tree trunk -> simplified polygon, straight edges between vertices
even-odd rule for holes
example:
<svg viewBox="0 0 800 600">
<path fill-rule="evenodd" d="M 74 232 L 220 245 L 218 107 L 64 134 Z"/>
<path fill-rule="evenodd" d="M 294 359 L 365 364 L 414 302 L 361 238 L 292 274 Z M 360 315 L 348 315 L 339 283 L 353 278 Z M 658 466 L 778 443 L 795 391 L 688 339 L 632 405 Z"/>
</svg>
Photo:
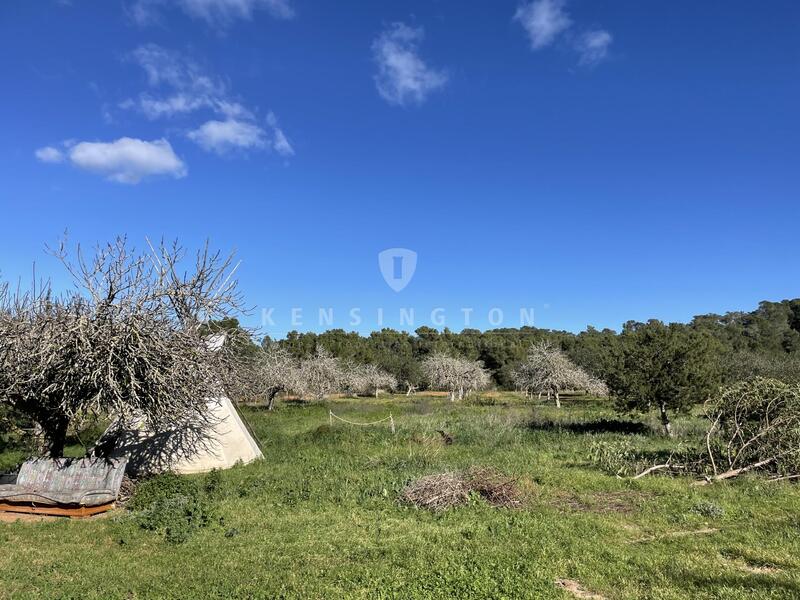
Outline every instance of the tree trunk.
<svg viewBox="0 0 800 600">
<path fill-rule="evenodd" d="M 275 399 L 277 395 L 278 391 L 276 390 L 274 391 L 270 391 L 268 395 L 268 400 L 267 409 L 268 411 L 272 411 L 274 409 Z"/>
<path fill-rule="evenodd" d="M 671 424 L 667 412 L 666 404 L 663 402 L 659 403 L 659 408 L 661 420 L 664 430 L 665 435 L 669 437 L 674 437 L 674 433 L 672 431 Z"/>
<path fill-rule="evenodd" d="M 60 419 L 49 424 L 45 429 L 46 435 L 46 449 L 47 453 L 50 458 L 63 458 L 69 422 L 67 419 Z"/>
<path fill-rule="evenodd" d="M 377 387 L 375 390 L 375 398 L 378 398 L 379 394 L 379 391 Z"/>
<path fill-rule="evenodd" d="M 450 391 L 450 400 L 451 402 L 455 402 L 456 397 L 456 393 L 455 389 L 454 389 Z"/>
<path fill-rule="evenodd" d="M 554 393 L 556 407 L 559 408 L 561 408 L 560 398 L 559 396 L 559 392 L 556 390 Z"/>
</svg>

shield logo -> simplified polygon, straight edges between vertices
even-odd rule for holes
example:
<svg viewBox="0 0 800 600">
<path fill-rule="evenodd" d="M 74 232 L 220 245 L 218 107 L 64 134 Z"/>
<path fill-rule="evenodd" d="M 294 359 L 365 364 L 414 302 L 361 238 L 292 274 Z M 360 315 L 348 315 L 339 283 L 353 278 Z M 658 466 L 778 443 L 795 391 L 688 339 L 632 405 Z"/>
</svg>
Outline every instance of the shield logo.
<svg viewBox="0 0 800 600">
<path fill-rule="evenodd" d="M 407 286 L 414 274 L 417 263 L 417 253 L 411 250 L 402 248 L 391 248 L 380 252 L 378 256 L 380 270 L 386 283 L 396 292 L 399 292 Z"/>
</svg>

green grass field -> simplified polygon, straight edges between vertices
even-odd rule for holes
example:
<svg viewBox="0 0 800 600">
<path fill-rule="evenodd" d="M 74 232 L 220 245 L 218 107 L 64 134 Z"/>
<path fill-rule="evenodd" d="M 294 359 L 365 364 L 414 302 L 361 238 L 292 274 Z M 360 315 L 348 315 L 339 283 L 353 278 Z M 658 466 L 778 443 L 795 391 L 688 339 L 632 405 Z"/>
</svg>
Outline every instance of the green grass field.
<svg viewBox="0 0 800 600">
<path fill-rule="evenodd" d="M 605 473 L 589 461 L 590 448 L 598 440 L 628 439 L 638 450 L 656 457 L 674 444 L 650 430 L 653 424 L 620 417 L 599 401 L 568 397 L 562 410 L 502 393 L 479 402 L 453 405 L 438 397 L 335 400 L 321 405 L 287 405 L 272 413 L 249 407 L 243 411 L 263 444 L 265 460 L 223 472 L 214 495 L 214 519 L 181 544 L 169 543 L 162 534 L 140 528 L 130 512 L 119 511 L 103 519 L 0 524 L 0 598 L 230 598 L 574 598 L 554 583 L 560 578 L 579 582 L 584 589 L 606 598 L 800 598 L 800 492 L 795 485 L 751 477 L 703 487 L 690 487 L 690 479 L 653 476 L 634 481 Z M 412 478 L 473 465 L 491 466 L 516 477 L 528 500 L 523 509 L 496 509 L 479 500 L 438 514 L 399 505 L 396 494 Z M 372 421 L 393 413 L 397 426 L 394 436 L 385 424 L 367 427 L 328 423 L 328 409 L 353 421 Z M 676 430 L 687 439 L 696 440 L 703 425 L 698 418 L 688 417 L 677 421 Z M 0 455 L 0 468 L 19 460 L 20 454 L 6 447 Z M 438 428 L 452 433 L 455 443 L 444 446 Z"/>
</svg>

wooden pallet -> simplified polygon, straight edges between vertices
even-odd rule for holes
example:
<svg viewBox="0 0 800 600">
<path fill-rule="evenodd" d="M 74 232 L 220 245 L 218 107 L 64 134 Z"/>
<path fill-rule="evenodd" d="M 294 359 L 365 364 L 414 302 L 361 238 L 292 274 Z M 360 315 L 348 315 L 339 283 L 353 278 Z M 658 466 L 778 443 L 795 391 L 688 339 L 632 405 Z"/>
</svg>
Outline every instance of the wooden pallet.
<svg viewBox="0 0 800 600">
<path fill-rule="evenodd" d="M 37 505 L 29 503 L 17 503 L 0 501 L 0 511 L 7 512 L 39 515 L 62 516 L 73 518 L 83 518 L 88 517 L 105 512 L 114 508 L 115 503 L 113 502 L 95 506 L 63 506 Z"/>
</svg>

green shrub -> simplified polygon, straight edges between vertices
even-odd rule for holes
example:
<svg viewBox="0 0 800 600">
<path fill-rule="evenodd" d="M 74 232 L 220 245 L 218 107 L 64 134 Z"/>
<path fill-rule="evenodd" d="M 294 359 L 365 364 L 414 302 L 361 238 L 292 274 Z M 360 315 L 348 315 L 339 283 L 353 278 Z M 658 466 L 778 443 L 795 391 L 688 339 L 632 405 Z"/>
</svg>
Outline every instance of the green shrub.
<svg viewBox="0 0 800 600">
<path fill-rule="evenodd" d="M 689 511 L 693 513 L 708 518 L 719 518 L 723 516 L 725 512 L 722 507 L 712 502 L 706 501 L 700 501 L 693 506 Z"/>
<path fill-rule="evenodd" d="M 635 450 L 631 442 L 627 440 L 622 440 L 606 441 L 600 440 L 594 442 L 591 446 L 589 452 L 589 460 L 602 470 L 610 474 L 617 475 L 631 472 L 635 466 L 636 456 Z"/>
<path fill-rule="evenodd" d="M 213 521 L 214 509 L 208 490 L 208 482 L 217 480 L 207 478 L 205 487 L 198 480 L 180 476 L 170 473 L 156 476 L 141 483 L 129 505 L 133 513 L 133 517 L 138 526 L 146 530 L 162 533 L 169 543 L 184 543 L 199 529 L 207 526 Z"/>
<path fill-rule="evenodd" d="M 223 485 L 221 470 L 214 468 L 206 476 L 204 482 L 204 490 L 207 496 L 211 498 L 219 498 L 223 493 L 222 485 Z"/>
</svg>

